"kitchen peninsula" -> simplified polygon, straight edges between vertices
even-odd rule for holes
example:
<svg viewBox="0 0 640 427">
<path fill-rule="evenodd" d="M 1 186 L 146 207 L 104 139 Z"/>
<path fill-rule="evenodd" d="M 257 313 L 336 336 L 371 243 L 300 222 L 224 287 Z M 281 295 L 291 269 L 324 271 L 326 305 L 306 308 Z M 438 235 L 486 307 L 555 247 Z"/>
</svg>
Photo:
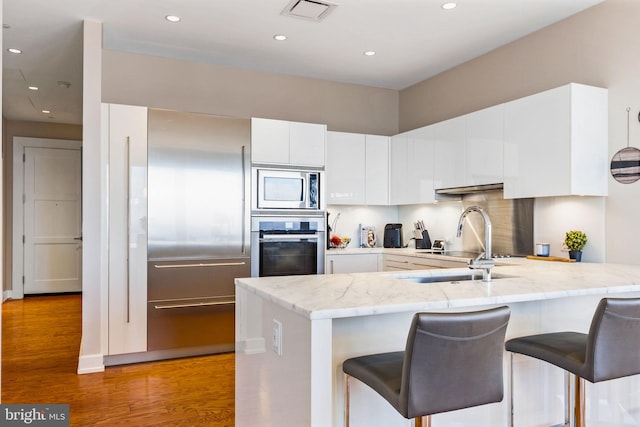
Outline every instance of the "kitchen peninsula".
<svg viewBox="0 0 640 427">
<path fill-rule="evenodd" d="M 535 333 L 563 330 L 587 331 L 597 302 L 604 296 L 632 297 L 640 295 L 640 266 L 607 264 L 546 262 L 515 258 L 502 260 L 494 269 L 495 279 L 489 283 L 471 280 L 418 283 L 414 279 L 444 274 L 456 275 L 469 270 L 457 269 L 236 279 L 236 425 L 297 426 L 343 426 L 343 390 L 341 364 L 347 357 L 403 349 L 412 314 L 421 311 L 450 311 L 473 310 L 507 304 L 513 311 L 506 338 Z M 552 425 L 562 420 L 563 377 L 558 369 L 534 360 L 516 357 L 514 363 L 515 419 L 518 426 Z M 626 425 L 640 413 L 640 378 L 629 378 L 587 386 L 587 399 L 596 403 L 588 405 L 587 421 L 607 421 L 608 425 Z M 401 417 L 374 392 L 356 382 L 352 387 L 351 425 L 409 426 L 411 422 Z M 433 416 L 434 426 L 506 426 L 508 421 L 509 359 L 505 353 L 505 399 L 500 403 Z"/>
</svg>

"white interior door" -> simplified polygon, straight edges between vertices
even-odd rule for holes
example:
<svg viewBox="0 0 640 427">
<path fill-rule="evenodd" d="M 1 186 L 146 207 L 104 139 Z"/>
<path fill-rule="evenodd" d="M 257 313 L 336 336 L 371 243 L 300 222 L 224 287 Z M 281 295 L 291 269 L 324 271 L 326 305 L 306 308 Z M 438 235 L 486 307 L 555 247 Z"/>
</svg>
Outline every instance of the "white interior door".
<svg viewBox="0 0 640 427">
<path fill-rule="evenodd" d="M 24 158 L 24 294 L 71 292 L 82 291 L 82 265 L 81 206 L 81 151 L 77 149 L 69 149 L 25 147 Z"/>
</svg>

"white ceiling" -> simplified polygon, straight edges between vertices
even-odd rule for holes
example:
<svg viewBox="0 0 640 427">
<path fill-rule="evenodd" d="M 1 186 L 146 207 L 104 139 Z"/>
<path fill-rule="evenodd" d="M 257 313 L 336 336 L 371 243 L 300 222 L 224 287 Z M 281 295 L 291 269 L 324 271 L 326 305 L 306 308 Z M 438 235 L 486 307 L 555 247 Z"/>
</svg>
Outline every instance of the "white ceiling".
<svg viewBox="0 0 640 427">
<path fill-rule="evenodd" d="M 399 90 L 409 86 L 599 3 L 604 0 L 457 0 L 458 7 L 447 12 L 440 7 L 446 0 L 333 0 L 339 5 L 320 23 L 281 15 L 289 0 L 4 0 L 4 25 L 11 27 L 3 29 L 3 116 L 8 119 L 80 124 L 82 116 L 82 20 L 91 19 L 103 22 L 105 48 L 149 54 Z M 181 22 L 172 24 L 163 18 L 169 14 L 181 16 Z M 272 37 L 276 34 L 288 35 L 286 42 L 276 42 Z M 24 52 L 19 55 L 6 52 L 11 46 Z M 377 54 L 369 57 L 362 54 L 369 49 Z M 70 82 L 69 89 L 59 85 L 60 81 Z M 39 86 L 39 91 L 28 90 L 27 85 Z M 50 114 L 41 113 L 43 109 L 51 110 Z"/>
</svg>

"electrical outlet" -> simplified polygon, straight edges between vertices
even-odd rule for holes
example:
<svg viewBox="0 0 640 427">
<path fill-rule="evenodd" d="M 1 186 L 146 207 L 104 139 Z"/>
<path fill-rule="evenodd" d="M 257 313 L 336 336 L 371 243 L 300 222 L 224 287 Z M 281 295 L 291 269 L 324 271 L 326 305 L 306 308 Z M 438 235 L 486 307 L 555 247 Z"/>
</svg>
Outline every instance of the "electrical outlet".
<svg viewBox="0 0 640 427">
<path fill-rule="evenodd" d="M 272 336 L 272 349 L 277 355 L 282 356 L 282 324 L 280 321 L 273 319 Z"/>
</svg>

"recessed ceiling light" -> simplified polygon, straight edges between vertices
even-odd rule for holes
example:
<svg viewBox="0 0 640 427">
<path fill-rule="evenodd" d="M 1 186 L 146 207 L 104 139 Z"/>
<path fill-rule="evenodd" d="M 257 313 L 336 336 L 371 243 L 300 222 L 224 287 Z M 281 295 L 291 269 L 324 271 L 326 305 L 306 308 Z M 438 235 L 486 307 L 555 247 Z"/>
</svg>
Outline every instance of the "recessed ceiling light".
<svg viewBox="0 0 640 427">
<path fill-rule="evenodd" d="M 173 15 L 169 15 L 165 16 L 165 19 L 171 22 L 178 22 L 182 19 L 180 17 Z"/>
<path fill-rule="evenodd" d="M 42 110 L 42 113 L 46 114 L 50 114 L 52 112 L 49 110 Z"/>
<path fill-rule="evenodd" d="M 273 36 L 274 39 L 278 41 L 283 41 L 287 39 L 287 36 L 282 34 L 277 34 Z"/>
<path fill-rule="evenodd" d="M 35 86 L 28 86 L 28 89 L 33 91 L 37 91 L 39 88 Z"/>
<path fill-rule="evenodd" d="M 10 53 L 17 54 L 21 54 L 22 52 L 22 50 L 15 48 L 11 48 L 7 49 Z"/>
<path fill-rule="evenodd" d="M 450 10 L 456 8 L 457 6 L 457 4 L 453 2 L 449 2 L 442 4 L 442 6 L 441 7 L 446 10 Z"/>
<path fill-rule="evenodd" d="M 364 54 L 366 56 L 373 56 L 377 53 L 374 51 L 365 51 Z"/>
</svg>

